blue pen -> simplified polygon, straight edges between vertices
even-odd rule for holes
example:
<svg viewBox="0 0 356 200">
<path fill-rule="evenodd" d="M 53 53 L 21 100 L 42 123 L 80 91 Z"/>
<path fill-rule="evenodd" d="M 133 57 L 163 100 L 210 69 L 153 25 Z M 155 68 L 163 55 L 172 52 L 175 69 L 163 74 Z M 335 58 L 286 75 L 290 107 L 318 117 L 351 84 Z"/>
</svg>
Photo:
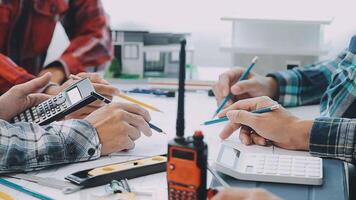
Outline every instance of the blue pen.
<svg viewBox="0 0 356 200">
<path fill-rule="evenodd" d="M 251 70 L 254 66 L 256 63 L 258 59 L 258 58 L 256 55 L 252 60 L 252 61 L 249 67 L 245 70 L 241 76 L 238 81 L 242 81 L 242 80 L 246 79 L 246 78 Z M 218 107 L 214 114 L 212 118 L 214 119 L 219 112 L 223 109 L 226 104 L 233 96 L 233 94 L 229 93 L 224 99 Z"/>
<path fill-rule="evenodd" d="M 44 200 L 54 200 L 53 198 L 49 197 L 34 191 L 28 189 L 19 185 L 6 180 L 2 178 L 0 178 L 0 184 L 4 185 L 15 190 L 19 191 L 32 196 L 39 199 Z"/>
<path fill-rule="evenodd" d="M 252 112 L 252 113 L 256 113 L 260 114 L 263 113 L 270 112 L 272 111 L 280 108 L 280 104 L 276 105 L 260 109 L 253 111 Z M 227 121 L 230 120 L 226 117 L 222 117 L 224 118 L 220 118 L 204 122 L 202 125 L 209 125 L 218 123 Z"/>
</svg>

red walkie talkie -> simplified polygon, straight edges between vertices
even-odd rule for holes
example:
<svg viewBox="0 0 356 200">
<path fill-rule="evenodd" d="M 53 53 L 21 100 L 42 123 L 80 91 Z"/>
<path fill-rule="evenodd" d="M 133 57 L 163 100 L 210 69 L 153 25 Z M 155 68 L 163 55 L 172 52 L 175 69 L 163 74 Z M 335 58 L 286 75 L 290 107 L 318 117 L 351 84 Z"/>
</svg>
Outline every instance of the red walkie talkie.
<svg viewBox="0 0 356 200">
<path fill-rule="evenodd" d="M 178 99 L 178 105 L 176 129 L 176 137 L 168 143 L 168 149 L 167 173 L 168 193 L 169 200 L 206 200 L 207 196 L 206 180 L 207 174 L 207 146 L 203 139 L 203 135 L 201 131 L 196 131 L 192 137 L 184 138 L 184 104 L 185 82 L 185 52 L 186 40 L 181 40 L 180 59 L 179 80 Z"/>
</svg>

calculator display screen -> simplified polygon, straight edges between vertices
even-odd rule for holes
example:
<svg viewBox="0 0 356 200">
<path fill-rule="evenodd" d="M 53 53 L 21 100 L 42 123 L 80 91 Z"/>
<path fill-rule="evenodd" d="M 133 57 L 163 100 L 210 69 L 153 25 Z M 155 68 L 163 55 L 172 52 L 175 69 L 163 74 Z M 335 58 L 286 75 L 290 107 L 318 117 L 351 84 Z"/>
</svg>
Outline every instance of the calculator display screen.
<svg viewBox="0 0 356 200">
<path fill-rule="evenodd" d="M 220 158 L 220 162 L 230 167 L 234 167 L 237 163 L 237 161 L 240 155 L 240 151 L 239 151 L 236 149 L 230 147 L 226 147 L 225 145 L 225 147 L 222 154 Z"/>
<path fill-rule="evenodd" d="M 74 87 L 74 88 L 68 91 L 67 94 L 72 104 L 74 104 L 78 102 L 82 99 L 81 95 L 77 87 Z"/>
<path fill-rule="evenodd" d="M 173 150 L 172 155 L 174 157 L 183 159 L 188 160 L 194 160 L 194 154 L 191 152 L 177 150 Z"/>
</svg>

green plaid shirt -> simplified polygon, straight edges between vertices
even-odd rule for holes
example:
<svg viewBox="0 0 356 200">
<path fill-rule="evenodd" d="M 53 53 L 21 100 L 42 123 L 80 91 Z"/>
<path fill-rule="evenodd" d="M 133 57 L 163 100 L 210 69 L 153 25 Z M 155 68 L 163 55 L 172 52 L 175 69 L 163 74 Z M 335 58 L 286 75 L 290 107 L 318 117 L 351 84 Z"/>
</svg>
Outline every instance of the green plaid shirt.
<svg viewBox="0 0 356 200">
<path fill-rule="evenodd" d="M 42 126 L 32 123 L 25 123 L 23 122 L 11 124 L 4 120 L 0 120 L 0 173 L 18 172 L 34 170 L 53 165 L 76 162 L 89 160 L 99 158 L 101 151 L 101 146 L 95 129 L 86 120 L 70 120 L 52 123 L 46 126 Z"/>
<path fill-rule="evenodd" d="M 356 55 L 346 50 L 339 54 L 336 58 L 325 61 L 303 68 L 295 68 L 291 70 L 273 73 L 268 75 L 276 78 L 279 84 L 279 103 L 285 106 L 296 106 L 320 103 L 320 109 L 321 117 L 315 119 L 311 133 L 310 142 L 310 150 L 312 154 L 323 157 L 332 157 L 342 159 L 351 162 L 356 162 L 356 142 L 355 138 L 356 132 Z"/>
</svg>

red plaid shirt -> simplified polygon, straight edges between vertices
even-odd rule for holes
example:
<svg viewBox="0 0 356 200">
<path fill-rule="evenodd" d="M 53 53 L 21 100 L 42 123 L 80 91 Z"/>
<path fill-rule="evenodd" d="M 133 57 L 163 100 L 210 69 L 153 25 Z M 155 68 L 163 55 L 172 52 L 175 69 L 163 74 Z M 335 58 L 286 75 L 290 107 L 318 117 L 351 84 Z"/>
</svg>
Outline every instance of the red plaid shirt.
<svg viewBox="0 0 356 200">
<path fill-rule="evenodd" d="M 16 84 L 25 82 L 35 77 L 45 66 L 43 66 L 48 48 L 52 38 L 55 27 L 58 21 L 61 22 L 70 40 L 70 45 L 55 63 L 62 65 L 67 75 L 70 73 L 75 74 L 84 71 L 86 67 L 99 67 L 112 58 L 112 43 L 104 11 L 101 4 L 100 0 L 0 0 L 0 93 L 3 93 Z"/>
</svg>

